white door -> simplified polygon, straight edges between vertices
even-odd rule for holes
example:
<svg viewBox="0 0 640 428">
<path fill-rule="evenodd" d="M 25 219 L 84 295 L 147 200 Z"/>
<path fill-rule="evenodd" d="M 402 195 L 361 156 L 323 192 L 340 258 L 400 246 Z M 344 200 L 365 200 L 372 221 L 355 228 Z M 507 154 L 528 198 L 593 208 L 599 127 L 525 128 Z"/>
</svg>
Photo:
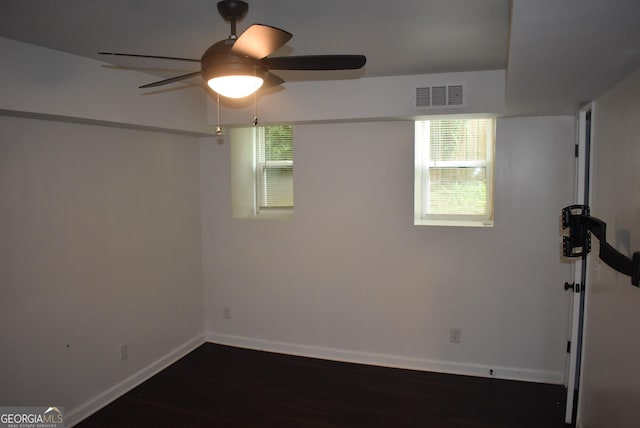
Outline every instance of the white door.
<svg viewBox="0 0 640 428">
<path fill-rule="evenodd" d="M 587 257 L 583 257 L 575 260 L 574 267 L 573 280 L 574 288 L 567 290 L 573 293 L 571 305 L 571 323 L 569 355 L 569 364 L 567 386 L 567 394 L 565 418 L 566 423 L 572 423 L 577 410 L 582 352 L 582 335 L 584 324 L 586 306 L 585 301 L 586 294 L 585 290 L 587 264 Z M 576 183 L 575 204 L 589 206 L 590 159 L 592 122 L 591 118 L 593 105 L 592 103 L 578 113 L 578 137 L 576 163 Z"/>
</svg>

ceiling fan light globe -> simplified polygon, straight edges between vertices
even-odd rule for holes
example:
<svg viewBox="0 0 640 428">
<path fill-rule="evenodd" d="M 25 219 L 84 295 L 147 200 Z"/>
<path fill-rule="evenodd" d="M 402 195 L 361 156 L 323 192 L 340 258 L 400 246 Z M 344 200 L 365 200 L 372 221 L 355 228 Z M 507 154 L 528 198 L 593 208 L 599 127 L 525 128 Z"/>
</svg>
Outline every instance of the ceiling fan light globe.
<svg viewBox="0 0 640 428">
<path fill-rule="evenodd" d="M 223 96 L 231 98 L 243 98 L 254 93 L 263 85 L 264 81 L 263 79 L 257 76 L 249 75 L 230 75 L 228 76 L 221 76 L 212 78 L 208 80 L 208 86 L 217 93 Z"/>
</svg>

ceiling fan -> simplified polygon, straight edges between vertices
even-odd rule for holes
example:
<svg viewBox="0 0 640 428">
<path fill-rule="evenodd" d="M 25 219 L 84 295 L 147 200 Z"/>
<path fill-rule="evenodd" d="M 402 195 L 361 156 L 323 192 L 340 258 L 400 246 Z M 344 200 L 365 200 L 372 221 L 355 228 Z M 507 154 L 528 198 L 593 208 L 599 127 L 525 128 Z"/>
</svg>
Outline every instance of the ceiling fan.
<svg viewBox="0 0 640 428">
<path fill-rule="evenodd" d="M 273 70 L 346 70 L 362 68 L 366 62 L 365 55 L 321 55 L 299 56 L 268 57 L 291 39 L 292 34 L 284 30 L 271 26 L 259 24 L 253 24 L 240 35 L 236 36 L 236 22 L 244 17 L 248 10 L 248 3 L 238 0 L 224 0 L 217 3 L 217 10 L 224 20 L 230 22 L 231 33 L 228 38 L 215 43 L 206 50 L 200 59 L 106 52 L 99 52 L 99 54 L 131 57 L 152 58 L 200 63 L 200 71 L 192 72 L 143 85 L 139 88 L 157 87 L 201 75 L 212 90 L 221 95 L 232 98 L 242 98 L 253 93 L 262 87 L 275 86 L 285 81 L 269 71 Z"/>
</svg>

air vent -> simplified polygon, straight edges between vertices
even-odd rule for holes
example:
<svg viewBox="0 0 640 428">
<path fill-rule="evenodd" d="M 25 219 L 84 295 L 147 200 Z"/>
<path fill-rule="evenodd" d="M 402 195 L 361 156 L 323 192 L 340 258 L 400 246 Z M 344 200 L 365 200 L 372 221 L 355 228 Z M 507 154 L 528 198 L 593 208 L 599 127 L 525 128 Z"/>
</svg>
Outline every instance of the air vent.
<svg viewBox="0 0 640 428">
<path fill-rule="evenodd" d="M 444 86 L 439 86 L 437 87 L 433 87 L 432 90 L 432 106 L 443 106 L 447 105 L 446 100 L 446 87 Z"/>
<path fill-rule="evenodd" d="M 416 88 L 416 106 L 419 107 L 429 107 L 431 104 L 430 89 L 432 88 L 428 87 L 419 87 L 421 88 Z"/>
<path fill-rule="evenodd" d="M 448 99 L 447 104 L 450 105 L 462 105 L 462 99 L 463 101 L 462 94 L 462 85 L 457 85 L 453 86 L 449 86 L 447 92 L 448 90 Z"/>
<path fill-rule="evenodd" d="M 447 86 L 442 86 L 422 87 L 416 88 L 416 107 L 439 107 L 437 108 L 462 106 L 464 104 L 463 93 L 463 85 L 449 85 Z"/>
</svg>

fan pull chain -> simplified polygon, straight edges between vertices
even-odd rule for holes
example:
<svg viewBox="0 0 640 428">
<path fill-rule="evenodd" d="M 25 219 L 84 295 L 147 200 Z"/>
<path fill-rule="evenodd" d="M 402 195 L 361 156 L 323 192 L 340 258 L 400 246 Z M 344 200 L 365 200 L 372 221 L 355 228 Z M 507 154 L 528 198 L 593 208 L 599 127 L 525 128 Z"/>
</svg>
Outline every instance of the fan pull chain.
<svg viewBox="0 0 640 428">
<path fill-rule="evenodd" d="M 220 98 L 219 94 L 215 94 L 217 95 L 217 125 L 215 130 L 215 134 L 218 135 L 222 135 L 222 129 L 220 125 Z"/>
<path fill-rule="evenodd" d="M 253 126 L 257 126 L 258 124 L 257 105 L 257 92 L 254 92 L 253 96 L 254 100 L 254 114 L 253 123 L 252 121 Z"/>
</svg>

